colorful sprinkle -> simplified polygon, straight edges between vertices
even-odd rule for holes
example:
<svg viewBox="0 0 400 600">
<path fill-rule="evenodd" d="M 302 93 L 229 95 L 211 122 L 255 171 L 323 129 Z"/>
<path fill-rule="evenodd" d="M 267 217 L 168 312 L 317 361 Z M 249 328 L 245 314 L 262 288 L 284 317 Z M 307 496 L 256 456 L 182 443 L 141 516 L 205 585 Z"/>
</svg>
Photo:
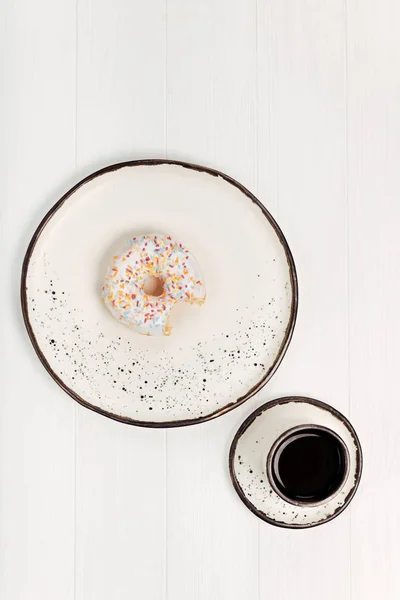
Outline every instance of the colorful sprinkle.
<svg viewBox="0 0 400 600">
<path fill-rule="evenodd" d="M 113 262 L 108 270 L 102 292 L 102 297 L 113 316 L 129 327 L 144 335 L 170 335 L 168 320 L 171 311 L 178 301 L 201 304 L 205 301 L 205 289 L 199 265 L 193 256 L 182 244 L 172 241 L 171 237 L 155 234 L 147 234 L 130 240 L 121 254 L 113 256 Z M 145 285 L 148 277 L 154 277 L 161 281 L 161 291 L 159 295 L 146 294 Z"/>
</svg>

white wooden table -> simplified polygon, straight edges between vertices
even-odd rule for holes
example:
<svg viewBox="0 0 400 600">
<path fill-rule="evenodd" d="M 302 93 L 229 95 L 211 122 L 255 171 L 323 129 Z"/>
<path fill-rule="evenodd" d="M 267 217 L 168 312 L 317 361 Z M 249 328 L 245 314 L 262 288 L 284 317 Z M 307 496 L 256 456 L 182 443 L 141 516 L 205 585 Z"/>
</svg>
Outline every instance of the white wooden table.
<svg viewBox="0 0 400 600">
<path fill-rule="evenodd" d="M 4 600 L 397 600 L 400 596 L 400 520 L 399 516 L 400 436 L 398 385 L 400 322 L 400 234 L 400 4 L 395 0 L 82 0 L 2 0 L 0 11 L 0 169 L 2 290 L 0 432 L 0 598 Z M 292 344 L 276 376 L 257 397 L 227 415 L 204 425 L 166 431 L 145 430 L 116 423 L 78 406 L 56 386 L 39 363 L 25 333 L 19 307 L 19 281 L 22 256 L 36 224 L 57 198 L 82 176 L 108 163 L 143 157 L 167 157 L 201 163 L 225 171 L 255 192 L 276 217 L 288 238 L 297 264 L 300 284 L 299 318 Z M 332 404 L 351 418 L 363 444 L 365 465 L 361 487 L 349 510 L 327 525 L 307 531 L 284 531 L 261 522 L 244 507 L 231 487 L 227 466 L 228 446 L 239 424 L 255 407 L 274 397 L 290 394 L 312 395 Z"/>
</svg>

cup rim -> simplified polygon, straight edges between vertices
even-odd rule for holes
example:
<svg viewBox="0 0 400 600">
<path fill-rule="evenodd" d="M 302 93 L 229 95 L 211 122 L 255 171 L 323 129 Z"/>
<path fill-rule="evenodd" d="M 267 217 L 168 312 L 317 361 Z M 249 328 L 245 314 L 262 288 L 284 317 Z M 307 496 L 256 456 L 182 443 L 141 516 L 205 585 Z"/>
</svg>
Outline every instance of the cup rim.
<svg viewBox="0 0 400 600">
<path fill-rule="evenodd" d="M 303 507 L 314 507 L 324 505 L 337 496 L 341 491 L 345 485 L 348 479 L 350 470 L 350 459 L 348 447 L 341 437 L 337 433 L 331 429 L 322 425 L 306 423 L 289 428 L 279 435 L 272 445 L 267 457 L 266 468 L 266 474 L 270 485 L 277 495 L 290 504 Z M 339 443 L 343 449 L 345 468 L 344 475 L 340 485 L 334 492 L 322 500 L 314 502 L 301 501 L 292 499 L 287 496 L 276 486 L 272 471 L 272 464 L 275 453 L 277 449 L 282 443 L 287 438 L 297 431 L 307 430 L 308 429 L 313 429 L 326 432 L 333 436 Z"/>
</svg>

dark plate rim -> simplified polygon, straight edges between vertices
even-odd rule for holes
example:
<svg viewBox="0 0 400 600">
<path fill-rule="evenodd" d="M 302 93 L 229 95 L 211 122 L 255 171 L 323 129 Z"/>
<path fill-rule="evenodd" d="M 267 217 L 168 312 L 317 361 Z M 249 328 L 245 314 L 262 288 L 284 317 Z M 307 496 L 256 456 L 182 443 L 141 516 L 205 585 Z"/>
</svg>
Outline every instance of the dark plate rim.
<svg viewBox="0 0 400 600">
<path fill-rule="evenodd" d="M 240 426 L 232 441 L 229 453 L 229 472 L 232 483 L 238 495 L 247 508 L 258 517 L 269 524 L 286 529 L 307 529 L 319 526 L 331 521 L 342 513 L 350 503 L 354 496 L 359 486 L 363 467 L 363 455 L 360 441 L 354 428 L 348 419 L 340 412 L 330 405 L 319 400 L 313 398 L 302 396 L 288 396 L 275 399 L 264 404 L 251 413 Z M 290 524 L 275 520 L 269 517 L 263 512 L 257 509 L 249 500 L 243 490 L 236 476 L 234 465 L 234 459 L 237 446 L 239 439 L 255 420 L 259 416 L 265 411 L 277 405 L 287 404 L 293 402 L 311 404 L 329 412 L 343 423 L 349 430 L 354 440 L 357 449 L 355 478 L 355 482 L 349 493 L 346 497 L 342 506 L 338 507 L 333 514 L 317 522 L 309 524 Z"/>
<path fill-rule="evenodd" d="M 298 304 L 298 280 L 294 260 L 286 239 L 274 218 L 260 201 L 244 186 L 223 172 L 203 166 L 183 161 L 164 159 L 143 159 L 122 162 L 104 167 L 92 173 L 84 178 L 63 195 L 49 210 L 36 229 L 28 246 L 23 262 L 22 268 L 20 293 L 23 318 L 28 335 L 38 357 L 49 374 L 64 391 L 81 405 L 104 416 L 123 423 L 145 427 L 164 428 L 185 426 L 205 422 L 222 415 L 242 404 L 253 396 L 269 381 L 280 365 L 292 338 L 297 316 Z M 53 216 L 76 191 L 92 180 L 103 175 L 126 167 L 145 166 L 157 166 L 159 165 L 176 165 L 188 169 L 206 173 L 213 176 L 222 178 L 237 188 L 255 204 L 259 207 L 261 211 L 273 227 L 285 252 L 289 268 L 292 291 L 292 303 L 288 327 L 274 363 L 264 377 L 243 396 L 210 414 L 193 419 L 160 422 L 142 421 L 118 415 L 102 409 L 86 401 L 66 385 L 63 381 L 52 369 L 38 343 L 29 319 L 26 281 L 31 257 L 37 242 L 44 229 Z"/>
</svg>

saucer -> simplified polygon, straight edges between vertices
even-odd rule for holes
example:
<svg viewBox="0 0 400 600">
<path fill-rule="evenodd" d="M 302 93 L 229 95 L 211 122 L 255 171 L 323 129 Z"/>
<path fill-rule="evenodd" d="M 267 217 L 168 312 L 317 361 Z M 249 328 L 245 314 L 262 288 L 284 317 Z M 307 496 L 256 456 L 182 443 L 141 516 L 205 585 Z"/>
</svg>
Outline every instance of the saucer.
<svg viewBox="0 0 400 600">
<path fill-rule="evenodd" d="M 108 417 L 131 424 L 154 427 L 167 427 L 194 424 L 224 414 L 254 395 L 272 376 L 280 364 L 292 337 L 297 311 L 297 279 L 292 255 L 283 234 L 266 208 L 242 185 L 226 175 L 206 167 L 164 160 L 145 160 L 123 163 L 104 168 L 81 181 L 53 206 L 35 232 L 27 251 L 23 267 L 21 291 L 24 320 L 32 343 L 41 361 L 54 380 L 77 402 Z M 109 313 L 100 295 L 109 263 L 131 237 L 155 232 L 170 236 L 193 252 L 204 276 L 206 300 L 201 307 L 178 303 L 171 315 L 172 335 L 159 337 L 139 335 L 123 325 Z"/>
<path fill-rule="evenodd" d="M 328 522 L 340 514 L 350 503 L 358 487 L 362 470 L 362 451 L 358 437 L 349 421 L 333 407 L 315 399 L 294 396 L 276 399 L 263 405 L 251 414 L 241 425 L 234 438 L 230 449 L 229 462 L 230 473 L 233 484 L 239 496 L 244 503 L 255 515 L 273 525 L 281 527 L 297 529 L 313 527 Z M 266 461 L 272 447 L 277 439 L 286 431 L 300 425 L 318 425 L 330 429 L 342 439 L 348 450 L 349 467 L 347 480 L 339 492 L 325 503 L 315 506 L 298 506 L 287 501 L 278 495 L 268 481 L 266 474 Z"/>
</svg>

